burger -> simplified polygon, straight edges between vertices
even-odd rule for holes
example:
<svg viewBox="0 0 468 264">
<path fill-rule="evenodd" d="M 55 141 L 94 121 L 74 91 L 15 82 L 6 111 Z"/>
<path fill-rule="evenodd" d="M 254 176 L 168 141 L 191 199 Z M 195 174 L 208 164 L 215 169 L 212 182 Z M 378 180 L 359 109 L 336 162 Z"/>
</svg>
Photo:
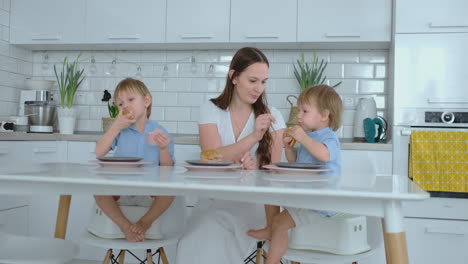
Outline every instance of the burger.
<svg viewBox="0 0 468 264">
<path fill-rule="evenodd" d="M 200 158 L 202 161 L 209 162 L 217 162 L 221 161 L 223 157 L 221 153 L 217 150 L 216 149 L 213 149 L 209 150 L 205 150 L 200 153 Z"/>
<path fill-rule="evenodd" d="M 286 129 L 285 133 L 285 137 L 293 137 L 290 134 L 290 133 L 292 129 L 291 127 L 287 129 Z M 296 139 L 292 138 L 292 139 L 288 144 L 289 147 L 294 147 L 295 143 L 296 143 Z"/>
</svg>

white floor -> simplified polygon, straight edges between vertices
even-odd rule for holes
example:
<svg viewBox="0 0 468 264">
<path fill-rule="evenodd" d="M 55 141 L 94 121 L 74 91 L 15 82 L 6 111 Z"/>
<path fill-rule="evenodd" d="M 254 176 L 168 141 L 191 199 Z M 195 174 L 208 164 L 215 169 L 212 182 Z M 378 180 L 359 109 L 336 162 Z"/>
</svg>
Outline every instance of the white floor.
<svg viewBox="0 0 468 264">
<path fill-rule="evenodd" d="M 102 261 L 98 261 L 84 260 L 71 260 L 73 261 L 66 263 L 69 264 L 98 264 L 102 263 Z"/>
</svg>

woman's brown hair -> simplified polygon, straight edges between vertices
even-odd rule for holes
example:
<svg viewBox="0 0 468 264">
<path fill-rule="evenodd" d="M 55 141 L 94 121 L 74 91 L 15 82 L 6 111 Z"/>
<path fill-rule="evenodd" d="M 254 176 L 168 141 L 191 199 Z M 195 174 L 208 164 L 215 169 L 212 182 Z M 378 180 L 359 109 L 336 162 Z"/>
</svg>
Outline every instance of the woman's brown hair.
<svg viewBox="0 0 468 264">
<path fill-rule="evenodd" d="M 235 87 L 232 81 L 235 77 L 239 76 L 246 68 L 255 63 L 265 63 L 269 68 L 269 63 L 266 57 L 259 49 L 251 47 L 245 47 L 238 50 L 232 59 L 230 65 L 229 70 L 234 70 L 232 76 L 227 75 L 225 87 L 222 93 L 216 98 L 211 99 L 212 102 L 221 109 L 226 110 L 231 103 L 234 93 Z M 272 135 L 268 130 L 260 141 L 256 152 L 259 168 L 262 168 L 262 166 L 271 163 L 271 155 Z M 270 113 L 267 103 L 265 92 L 263 92 L 256 102 L 252 105 L 253 107 L 255 117 L 265 113 Z"/>
<path fill-rule="evenodd" d="M 141 95 L 145 97 L 147 94 L 152 100 L 152 98 L 151 94 L 149 90 L 143 82 L 139 80 L 131 78 L 126 78 L 118 83 L 114 92 L 114 100 L 118 98 L 119 94 L 123 92 L 135 93 Z M 151 114 L 151 111 L 152 101 L 149 106 L 147 108 L 147 117 L 149 118 Z"/>
<path fill-rule="evenodd" d="M 329 125 L 334 131 L 338 130 L 341 124 L 341 120 L 342 116 L 343 108 L 342 100 L 336 91 L 331 87 L 327 85 L 321 84 L 319 85 L 311 86 L 302 92 L 299 97 L 297 103 L 298 105 L 305 104 L 315 104 L 319 112 L 322 113 L 325 111 L 329 111 Z"/>
</svg>

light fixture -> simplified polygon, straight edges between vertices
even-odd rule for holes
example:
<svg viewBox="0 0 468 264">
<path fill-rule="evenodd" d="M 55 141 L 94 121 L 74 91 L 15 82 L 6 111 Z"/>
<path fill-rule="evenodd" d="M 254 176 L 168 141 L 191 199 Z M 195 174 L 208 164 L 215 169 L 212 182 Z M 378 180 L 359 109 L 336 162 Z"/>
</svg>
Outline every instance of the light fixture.
<svg viewBox="0 0 468 264">
<path fill-rule="evenodd" d="M 167 81 L 166 80 L 169 75 L 169 70 L 167 64 L 165 64 L 163 68 L 162 74 L 161 76 L 163 80 L 163 81 Z"/>
<path fill-rule="evenodd" d="M 91 65 L 89 69 L 89 73 L 93 75 L 95 75 L 97 73 L 97 69 L 95 57 L 93 54 L 91 57 Z"/>
<path fill-rule="evenodd" d="M 197 72 L 197 67 L 198 69 L 196 62 L 196 60 L 194 56 L 192 56 L 190 61 L 191 63 L 191 72 L 192 74 L 196 74 Z"/>
<path fill-rule="evenodd" d="M 136 74 L 135 75 L 135 79 L 140 80 L 143 78 L 141 66 L 139 65 L 138 65 Z"/>
<path fill-rule="evenodd" d="M 214 77 L 215 70 L 215 66 L 212 64 L 210 64 L 207 71 L 207 76 L 211 78 L 212 77 Z"/>
<path fill-rule="evenodd" d="M 47 52 L 44 52 L 43 56 L 42 57 L 42 64 L 41 66 L 43 71 L 47 71 L 49 68 L 49 57 Z"/>
<path fill-rule="evenodd" d="M 116 71 L 116 59 L 113 59 L 109 68 L 107 72 L 106 71 L 106 75 L 115 75 Z"/>
</svg>

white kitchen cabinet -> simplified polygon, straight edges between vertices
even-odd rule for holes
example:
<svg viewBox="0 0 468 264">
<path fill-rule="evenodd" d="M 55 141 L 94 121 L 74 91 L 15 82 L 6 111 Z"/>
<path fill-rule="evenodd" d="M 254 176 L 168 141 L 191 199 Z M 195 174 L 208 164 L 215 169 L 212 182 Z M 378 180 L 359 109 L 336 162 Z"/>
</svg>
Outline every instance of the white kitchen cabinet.
<svg viewBox="0 0 468 264">
<path fill-rule="evenodd" d="M 395 17 L 396 33 L 427 33 L 450 32 L 468 32 L 468 17 L 466 13 L 468 9 L 468 1 L 464 0 L 450 0 L 446 1 L 434 0 L 398 0 L 396 2 Z"/>
<path fill-rule="evenodd" d="M 96 142 L 86 142 L 71 141 L 67 142 L 67 160 L 68 162 L 79 163 L 87 163 L 91 160 L 95 160 L 96 158 L 95 150 Z"/>
<path fill-rule="evenodd" d="M 39 1 L 31 0 L 15 0 L 11 1 L 10 26 L 10 43 L 15 44 L 54 44 L 77 43 L 82 43 L 85 38 L 85 24 L 86 19 L 85 8 L 85 0 L 43 0 Z"/>
<path fill-rule="evenodd" d="M 468 76 L 465 71 L 468 66 L 468 54 L 465 49 L 468 45 L 468 33 L 446 33 L 442 34 L 396 34 L 395 39 L 395 63 L 394 102 L 398 104 L 396 110 L 407 108 L 466 108 L 468 105 L 468 93 L 463 84 L 468 82 Z M 417 117 L 409 115 L 404 111 L 399 114 L 398 110 L 396 114 L 399 120 L 406 120 L 405 123 L 414 123 Z"/>
<path fill-rule="evenodd" d="M 320 0 L 298 0 L 298 33 L 297 42 L 390 42 L 391 38 L 391 6 L 392 4 L 390 0 L 357 0 L 353 1 L 343 0 L 330 0 L 326 1 Z"/>
<path fill-rule="evenodd" d="M 90 0 L 86 0 L 86 41 L 89 43 L 163 43 L 165 39 L 166 7 L 166 0 L 138 0 L 134 1 L 118 0 L 102 0 L 98 1 Z"/>
<path fill-rule="evenodd" d="M 66 142 L 54 141 L 0 141 L 0 165 L 11 166 L 21 166 L 24 160 L 30 160 L 34 163 L 59 162 L 66 162 L 67 150 Z"/>
<path fill-rule="evenodd" d="M 297 1 L 277 0 L 236 0 L 231 2 L 230 42 L 296 42 L 297 5 Z"/>
<path fill-rule="evenodd" d="M 217 42 L 229 42 L 229 36 L 230 0 L 202 0 L 198 1 L 186 0 L 171 0 L 167 2 L 167 19 L 166 42 L 171 43 L 204 42 L 204 43 Z"/>
<path fill-rule="evenodd" d="M 428 264 L 451 263 L 465 263 L 468 258 L 468 251 L 465 249 L 468 244 L 468 221 L 447 220 L 414 218 L 405 218 L 404 222 L 406 229 L 406 234 L 409 258 L 409 262 L 413 264 Z"/>
<path fill-rule="evenodd" d="M 0 232 L 4 232 L 12 234 L 21 235 L 29 235 L 29 230 L 28 223 L 29 215 L 28 206 L 23 206 L 21 207 L 13 208 L 2 210 L 0 207 Z"/>
</svg>

